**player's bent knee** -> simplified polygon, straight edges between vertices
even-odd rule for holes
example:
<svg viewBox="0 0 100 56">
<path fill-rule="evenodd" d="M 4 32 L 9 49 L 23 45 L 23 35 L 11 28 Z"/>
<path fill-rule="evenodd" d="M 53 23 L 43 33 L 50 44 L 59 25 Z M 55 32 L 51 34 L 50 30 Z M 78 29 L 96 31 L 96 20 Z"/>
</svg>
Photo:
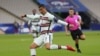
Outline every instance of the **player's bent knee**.
<svg viewBox="0 0 100 56">
<path fill-rule="evenodd" d="M 33 42 L 30 46 L 30 49 L 35 49 L 33 48 L 39 47 L 34 43 Z"/>
<path fill-rule="evenodd" d="M 35 47 L 32 45 L 30 45 L 30 49 L 34 49 Z"/>
<path fill-rule="evenodd" d="M 85 40 L 85 35 L 82 35 L 81 38 L 81 40 Z"/>
<path fill-rule="evenodd" d="M 85 38 L 83 37 L 81 37 L 81 40 L 85 40 Z"/>
</svg>

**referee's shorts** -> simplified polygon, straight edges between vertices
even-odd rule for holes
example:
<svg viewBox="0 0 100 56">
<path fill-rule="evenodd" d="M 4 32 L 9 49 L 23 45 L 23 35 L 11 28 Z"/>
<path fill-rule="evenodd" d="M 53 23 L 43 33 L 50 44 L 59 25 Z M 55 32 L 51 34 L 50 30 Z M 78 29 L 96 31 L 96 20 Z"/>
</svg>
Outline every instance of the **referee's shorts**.
<svg viewBox="0 0 100 56">
<path fill-rule="evenodd" d="M 80 39 L 80 36 L 83 35 L 82 31 L 79 29 L 75 30 L 71 30 L 71 32 L 70 30 L 71 34 L 73 40 Z"/>
</svg>

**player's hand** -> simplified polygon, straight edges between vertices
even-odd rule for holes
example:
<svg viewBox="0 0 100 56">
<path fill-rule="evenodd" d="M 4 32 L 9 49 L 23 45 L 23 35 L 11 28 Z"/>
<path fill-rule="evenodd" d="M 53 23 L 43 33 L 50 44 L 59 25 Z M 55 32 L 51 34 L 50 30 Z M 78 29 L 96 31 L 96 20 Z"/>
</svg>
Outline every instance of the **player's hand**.
<svg viewBox="0 0 100 56">
<path fill-rule="evenodd" d="M 67 30 L 66 32 L 66 36 L 69 36 L 70 34 Z"/>
<path fill-rule="evenodd" d="M 22 15 L 21 18 L 22 18 L 26 17 L 26 13 L 25 15 Z"/>
<path fill-rule="evenodd" d="M 69 24 L 70 29 L 71 28 L 75 26 L 73 24 Z"/>
<path fill-rule="evenodd" d="M 21 18 L 24 18 L 22 15 Z"/>
<path fill-rule="evenodd" d="M 66 32 L 66 35 L 69 36 L 71 34 L 68 32 Z"/>
</svg>

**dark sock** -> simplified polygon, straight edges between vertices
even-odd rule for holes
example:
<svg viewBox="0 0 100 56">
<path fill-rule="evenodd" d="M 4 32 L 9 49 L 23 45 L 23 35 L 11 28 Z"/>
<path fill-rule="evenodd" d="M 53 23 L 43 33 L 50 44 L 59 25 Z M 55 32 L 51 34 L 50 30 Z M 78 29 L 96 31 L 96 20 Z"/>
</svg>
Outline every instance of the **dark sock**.
<svg viewBox="0 0 100 56">
<path fill-rule="evenodd" d="M 58 45 L 58 49 L 61 49 L 61 47 L 62 46 Z"/>
<path fill-rule="evenodd" d="M 79 49 L 79 44 L 75 44 L 76 48 Z"/>
<path fill-rule="evenodd" d="M 77 48 L 77 52 L 80 53 L 81 53 L 81 50 L 79 48 L 79 44 L 75 44 L 76 48 Z"/>
<path fill-rule="evenodd" d="M 35 56 L 37 55 L 33 55 L 31 56 Z"/>
</svg>

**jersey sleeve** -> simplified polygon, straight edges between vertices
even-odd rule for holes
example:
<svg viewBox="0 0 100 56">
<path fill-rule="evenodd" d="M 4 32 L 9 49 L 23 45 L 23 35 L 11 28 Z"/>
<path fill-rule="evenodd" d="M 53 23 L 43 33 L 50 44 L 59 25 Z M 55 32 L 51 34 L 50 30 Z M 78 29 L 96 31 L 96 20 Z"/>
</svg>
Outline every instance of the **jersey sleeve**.
<svg viewBox="0 0 100 56">
<path fill-rule="evenodd" d="M 68 25 L 68 23 L 61 20 L 58 20 L 58 23 L 62 24 L 66 26 Z"/>
<path fill-rule="evenodd" d="M 55 16 L 54 15 L 50 15 L 48 19 L 50 20 L 54 20 Z"/>
<path fill-rule="evenodd" d="M 55 16 L 54 21 L 54 22 L 62 24 L 67 26 L 68 24 L 68 23 L 59 19 L 58 20 Z"/>
<path fill-rule="evenodd" d="M 27 18 L 33 18 L 35 16 L 33 15 L 26 15 Z"/>
<path fill-rule="evenodd" d="M 39 15 L 34 15 L 36 16 L 32 15 L 27 15 L 25 16 L 31 20 L 33 20 L 39 18 Z"/>
</svg>

